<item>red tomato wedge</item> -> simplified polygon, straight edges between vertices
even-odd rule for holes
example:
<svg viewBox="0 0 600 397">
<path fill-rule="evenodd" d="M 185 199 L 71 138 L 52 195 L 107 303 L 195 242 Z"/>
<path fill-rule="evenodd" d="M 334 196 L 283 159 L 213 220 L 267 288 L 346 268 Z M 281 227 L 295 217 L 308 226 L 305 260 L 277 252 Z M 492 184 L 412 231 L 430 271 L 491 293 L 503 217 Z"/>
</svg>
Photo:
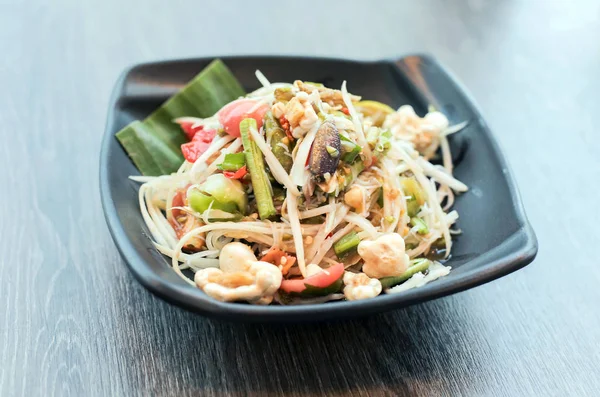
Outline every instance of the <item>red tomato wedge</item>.
<svg viewBox="0 0 600 397">
<path fill-rule="evenodd" d="M 193 163 L 207 150 L 211 143 L 204 143 L 206 142 L 191 142 L 181 145 L 181 150 L 184 157 L 187 161 Z"/>
<path fill-rule="evenodd" d="M 185 204 L 185 200 L 186 190 L 188 189 L 179 189 L 175 194 L 173 198 L 171 206 L 174 207 L 183 207 Z M 175 208 L 171 210 L 173 217 L 176 218 L 182 214 L 183 212 L 181 209 Z"/>
<path fill-rule="evenodd" d="M 263 123 L 263 118 L 265 114 L 269 109 L 269 104 L 258 104 L 256 100 L 250 99 L 243 99 L 229 103 L 220 110 L 218 115 L 219 121 L 229 135 L 236 137 L 240 137 L 239 123 L 246 118 L 252 118 L 256 120 L 258 129 L 260 129 Z"/>
<path fill-rule="evenodd" d="M 306 284 L 318 288 L 324 288 L 329 286 L 339 279 L 344 274 L 344 267 L 343 263 L 338 263 L 319 273 L 304 279 L 288 280 L 283 280 L 280 288 L 287 293 L 300 293 L 306 289 Z"/>
<path fill-rule="evenodd" d="M 236 171 L 224 171 L 223 174 L 226 178 L 233 179 L 240 179 L 244 177 L 247 173 L 247 168 L 245 165 Z"/>
<path fill-rule="evenodd" d="M 183 122 L 179 122 L 179 124 L 182 129 L 190 140 L 192 140 L 198 131 L 203 130 L 203 126 L 201 125 L 194 127 L 195 122 L 191 122 L 181 121 Z"/>
<path fill-rule="evenodd" d="M 212 129 L 207 129 L 201 128 L 196 131 L 191 141 L 182 145 L 181 146 L 182 153 L 185 159 L 189 162 L 195 162 L 208 148 L 216 135 L 216 130 Z"/>
</svg>

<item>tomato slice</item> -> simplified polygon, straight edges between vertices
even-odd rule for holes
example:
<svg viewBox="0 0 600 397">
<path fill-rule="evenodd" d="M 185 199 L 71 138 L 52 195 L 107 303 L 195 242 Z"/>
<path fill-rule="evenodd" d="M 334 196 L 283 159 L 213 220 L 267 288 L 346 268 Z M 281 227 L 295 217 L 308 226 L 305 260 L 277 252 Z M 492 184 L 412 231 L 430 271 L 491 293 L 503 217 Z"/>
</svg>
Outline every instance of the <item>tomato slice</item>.
<svg viewBox="0 0 600 397">
<path fill-rule="evenodd" d="M 344 274 L 344 267 L 343 263 L 338 263 L 319 273 L 304 279 L 287 280 L 283 280 L 280 288 L 287 293 L 299 293 L 305 290 L 307 285 L 318 288 L 325 288 L 336 282 Z"/>
<path fill-rule="evenodd" d="M 248 98 L 229 103 L 220 110 L 218 115 L 219 121 L 229 135 L 236 137 L 240 137 L 239 123 L 246 118 L 252 118 L 256 120 L 258 129 L 260 129 L 263 123 L 263 118 L 265 114 L 269 109 L 269 105 L 267 103 L 258 105 L 256 100 Z"/>
<path fill-rule="evenodd" d="M 196 161 L 208 148 L 210 144 L 203 142 L 191 142 L 181 145 L 181 150 L 184 157 L 187 161 L 192 163 Z"/>
<path fill-rule="evenodd" d="M 208 148 L 216 135 L 216 130 L 212 129 L 207 129 L 201 128 L 195 132 L 191 142 L 186 143 L 181 146 L 182 153 L 185 159 L 189 162 L 195 162 Z"/>
<path fill-rule="evenodd" d="M 194 136 L 191 141 L 199 141 L 207 143 L 213 142 L 212 141 L 216 135 L 217 131 L 214 129 L 206 129 L 202 128 L 201 130 L 196 131 Z"/>
<path fill-rule="evenodd" d="M 224 171 L 223 174 L 226 178 L 233 179 L 240 179 L 244 177 L 247 173 L 247 168 L 245 165 L 236 171 Z"/>
<path fill-rule="evenodd" d="M 201 125 L 194 127 L 195 122 L 188 122 L 182 121 L 184 122 L 179 122 L 179 124 L 182 129 L 190 140 L 192 140 L 196 134 L 197 132 L 202 131 L 204 127 Z"/>
<path fill-rule="evenodd" d="M 180 189 L 174 194 L 171 206 L 174 207 L 182 207 L 185 205 L 185 201 L 186 189 Z M 172 215 L 175 219 L 180 216 L 183 212 L 181 209 L 175 208 L 171 210 L 172 214 Z"/>
</svg>

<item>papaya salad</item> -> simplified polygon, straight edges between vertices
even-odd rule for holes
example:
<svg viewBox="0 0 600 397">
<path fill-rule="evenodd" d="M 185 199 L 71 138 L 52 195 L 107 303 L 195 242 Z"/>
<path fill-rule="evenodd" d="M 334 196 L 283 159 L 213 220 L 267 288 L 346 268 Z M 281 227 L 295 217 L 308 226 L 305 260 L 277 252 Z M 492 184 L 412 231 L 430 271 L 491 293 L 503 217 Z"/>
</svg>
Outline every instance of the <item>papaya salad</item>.
<svg viewBox="0 0 600 397">
<path fill-rule="evenodd" d="M 448 136 L 462 128 L 464 124 L 450 126 L 447 117 L 433 108 L 421 118 L 409 104 L 395 110 L 383 103 L 364 99 L 347 91 L 349 82 L 335 88 L 312 82 L 297 80 L 292 83 L 272 83 L 257 70 L 256 76 L 263 87 L 227 103 L 209 117 L 176 117 L 173 122 L 187 135 L 187 142 L 180 145 L 184 160 L 177 171 L 163 175 L 130 177 L 139 183 L 139 207 L 156 249 L 170 259 L 173 270 L 185 280 L 218 301 L 260 304 L 296 304 L 373 298 L 383 293 L 394 294 L 418 287 L 448 274 L 451 269 L 443 264 L 451 252 L 458 212 L 452 210 L 455 194 L 467 191 L 467 186 L 454 177 Z"/>
</svg>

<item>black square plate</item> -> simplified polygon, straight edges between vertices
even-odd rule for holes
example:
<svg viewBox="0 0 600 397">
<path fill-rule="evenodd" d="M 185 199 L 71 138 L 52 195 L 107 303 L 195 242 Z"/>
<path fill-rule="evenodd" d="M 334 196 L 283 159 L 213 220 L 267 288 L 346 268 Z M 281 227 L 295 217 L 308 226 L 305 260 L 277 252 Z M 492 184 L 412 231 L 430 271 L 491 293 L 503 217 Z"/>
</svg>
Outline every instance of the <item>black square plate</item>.
<svg viewBox="0 0 600 397">
<path fill-rule="evenodd" d="M 465 290 L 501 277 L 530 263 L 537 253 L 536 237 L 527 219 L 514 181 L 506 163 L 484 120 L 464 89 L 430 56 L 414 55 L 395 60 L 371 62 L 301 57 L 223 57 L 224 61 L 248 91 L 259 88 L 253 72 L 258 68 L 272 81 L 291 82 L 296 79 L 319 82 L 331 87 L 338 87 L 346 79 L 350 91 L 365 98 L 378 100 L 396 107 L 410 103 L 420 115 L 431 105 L 444 112 L 453 124 L 468 120 L 469 126 L 450 139 L 456 163 L 455 176 L 468 185 L 470 190 L 456 199 L 455 208 L 460 216 L 458 227 L 464 232 L 455 242 L 448 265 L 453 266 L 450 274 L 427 285 L 398 294 L 380 296 L 369 300 L 298 306 L 258 306 L 246 304 L 218 302 L 181 280 L 152 245 L 138 207 L 137 184 L 129 180 L 127 176 L 139 174 L 115 137 L 116 132 L 133 120 L 145 117 L 181 88 L 210 62 L 212 58 L 191 59 L 142 64 L 125 71 L 117 83 L 109 107 L 107 124 L 100 157 L 100 185 L 102 202 L 109 229 L 122 256 L 137 279 L 150 291 L 169 302 L 206 315 L 241 321 L 309 321 L 357 316 L 399 308 Z"/>
</svg>

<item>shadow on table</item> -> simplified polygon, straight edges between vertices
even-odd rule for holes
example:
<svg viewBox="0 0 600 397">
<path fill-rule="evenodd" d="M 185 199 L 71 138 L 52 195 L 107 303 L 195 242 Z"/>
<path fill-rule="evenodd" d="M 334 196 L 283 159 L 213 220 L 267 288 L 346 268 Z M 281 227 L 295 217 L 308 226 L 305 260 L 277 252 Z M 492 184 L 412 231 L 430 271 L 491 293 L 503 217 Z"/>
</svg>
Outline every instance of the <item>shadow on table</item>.
<svg viewBox="0 0 600 397">
<path fill-rule="evenodd" d="M 472 321 L 467 307 L 456 300 L 447 298 L 386 314 L 377 315 L 353 321 L 300 325 L 261 325 L 225 323 L 186 313 L 182 316 L 173 314 L 177 319 L 167 327 L 182 327 L 187 331 L 176 342 L 152 340 L 155 349 L 154 358 L 165 362 L 146 364 L 160 367 L 170 372 L 167 376 L 178 377 L 177 384 L 183 391 L 210 394 L 230 393 L 236 395 L 255 395 L 323 392 L 328 395 L 368 394 L 409 394 L 428 395 L 433 392 L 452 387 L 450 377 L 478 365 L 476 356 L 471 355 L 465 345 L 483 343 L 463 334 L 466 322 Z"/>
</svg>

